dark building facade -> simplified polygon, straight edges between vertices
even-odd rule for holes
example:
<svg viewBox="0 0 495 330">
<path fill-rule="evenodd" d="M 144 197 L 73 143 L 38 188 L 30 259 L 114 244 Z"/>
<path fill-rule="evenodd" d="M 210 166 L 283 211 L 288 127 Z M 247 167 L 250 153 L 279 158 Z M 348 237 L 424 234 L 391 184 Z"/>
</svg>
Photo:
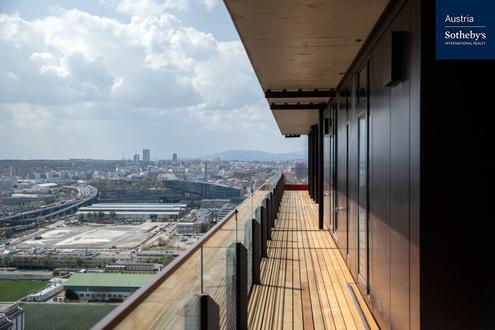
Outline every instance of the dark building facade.
<svg viewBox="0 0 495 330">
<path fill-rule="evenodd" d="M 215 198 L 216 199 L 230 198 L 239 199 L 241 196 L 241 190 L 238 188 L 231 187 L 201 182 L 194 181 L 176 180 L 165 180 L 161 183 L 168 189 L 184 194 L 186 196 L 194 196 L 202 198 L 211 199 Z"/>
<path fill-rule="evenodd" d="M 377 322 L 383 329 L 478 329 L 494 327 L 489 312 L 495 305 L 495 291 L 492 286 L 475 288 L 480 279 L 493 278 L 492 232 L 489 228 L 493 218 L 489 180 L 493 171 L 491 128 L 494 118 L 491 97 L 491 83 L 484 82 L 495 74 L 495 62 L 491 60 L 436 60 L 435 55 L 435 0 L 384 1 L 383 11 L 359 1 L 350 1 L 345 8 L 332 1 L 334 17 L 329 11 L 326 22 L 316 8 L 325 9 L 328 4 L 290 1 L 285 4 L 288 9 L 278 9 L 275 4 L 267 5 L 265 11 L 271 13 L 270 20 L 255 9 L 256 5 L 225 1 L 262 86 L 275 118 L 284 135 L 308 134 L 309 195 L 319 204 L 320 227 L 330 231 Z M 338 56 L 324 47 L 334 47 L 346 53 L 342 45 L 330 45 L 332 38 L 341 38 L 353 28 L 344 22 L 361 8 L 369 9 L 368 17 L 377 16 L 365 39 L 356 39 L 361 45 L 335 85 L 327 84 L 330 68 L 320 62 L 338 63 Z M 293 12 L 291 19 L 283 20 L 288 11 Z M 290 79 L 301 76 L 300 85 Z"/>
<path fill-rule="evenodd" d="M 196 182 L 181 180 L 162 180 L 164 189 L 103 189 L 99 191 L 98 200 L 99 203 L 185 203 L 189 206 L 198 206 L 199 208 L 202 199 L 228 199 L 234 203 L 238 203 L 242 201 L 241 190 L 237 188 L 230 187 L 200 182 Z"/>
</svg>

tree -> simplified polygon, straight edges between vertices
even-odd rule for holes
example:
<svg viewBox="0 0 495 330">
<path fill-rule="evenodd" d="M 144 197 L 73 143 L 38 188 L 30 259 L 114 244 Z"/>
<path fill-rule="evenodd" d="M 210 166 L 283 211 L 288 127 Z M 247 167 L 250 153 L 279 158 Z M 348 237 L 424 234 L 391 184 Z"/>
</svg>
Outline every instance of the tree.
<svg viewBox="0 0 495 330">
<path fill-rule="evenodd" d="M 9 256 L 5 256 L 1 258 L 0 259 L 0 264 L 5 267 L 7 267 L 11 265 L 12 258 Z"/>
<path fill-rule="evenodd" d="M 211 228 L 215 223 L 211 221 L 203 221 L 201 224 L 201 231 L 202 233 L 206 233 Z"/>
<path fill-rule="evenodd" d="M 55 276 L 60 276 L 60 271 L 58 269 L 54 269 L 56 270 L 53 270 L 52 275 Z"/>
<path fill-rule="evenodd" d="M 105 218 L 105 213 L 102 211 L 98 211 L 98 214 L 97 215 L 100 220 Z"/>
<path fill-rule="evenodd" d="M 43 268 L 49 269 L 53 267 L 54 265 L 54 259 L 49 256 L 48 256 L 43 259 Z"/>
<path fill-rule="evenodd" d="M 39 226 L 43 225 L 44 221 L 44 218 L 40 216 L 41 217 L 37 217 L 36 222 L 38 226 Z"/>
<path fill-rule="evenodd" d="M 109 217 L 111 219 L 115 219 L 117 215 L 116 216 L 116 212 L 112 210 L 111 212 L 110 210 Z"/>
<path fill-rule="evenodd" d="M 164 256 L 161 261 L 161 263 L 164 265 L 162 266 L 166 266 L 175 259 L 175 257 L 168 255 L 170 256 Z"/>
<path fill-rule="evenodd" d="M 79 213 L 81 214 L 78 214 L 77 219 L 80 221 L 84 221 L 84 217 L 85 218 L 83 213 Z"/>
<path fill-rule="evenodd" d="M 84 264 L 84 260 L 81 258 L 76 258 L 76 263 L 78 266 L 82 266 Z"/>
</svg>

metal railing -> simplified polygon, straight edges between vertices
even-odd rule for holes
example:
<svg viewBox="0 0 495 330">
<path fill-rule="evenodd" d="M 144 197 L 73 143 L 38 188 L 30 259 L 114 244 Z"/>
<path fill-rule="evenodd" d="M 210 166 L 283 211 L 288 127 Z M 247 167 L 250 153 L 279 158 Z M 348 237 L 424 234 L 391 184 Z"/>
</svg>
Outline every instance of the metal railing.
<svg viewBox="0 0 495 330">
<path fill-rule="evenodd" d="M 112 329 L 116 328 L 153 329 L 206 328 L 212 327 L 224 329 L 247 328 L 247 300 L 253 284 L 259 282 L 261 257 L 266 256 L 266 241 L 271 238 L 271 232 L 282 196 L 284 184 L 284 175 L 279 173 L 271 178 L 227 216 L 213 227 L 187 251 L 177 258 L 160 272 L 149 283 L 138 290 L 119 306 L 95 325 L 93 329 Z"/>
<path fill-rule="evenodd" d="M 298 165 L 288 168 L 284 169 L 283 173 L 287 184 L 303 184 L 303 185 L 308 183 L 308 167 L 303 165 L 304 166 L 296 166 Z"/>
</svg>

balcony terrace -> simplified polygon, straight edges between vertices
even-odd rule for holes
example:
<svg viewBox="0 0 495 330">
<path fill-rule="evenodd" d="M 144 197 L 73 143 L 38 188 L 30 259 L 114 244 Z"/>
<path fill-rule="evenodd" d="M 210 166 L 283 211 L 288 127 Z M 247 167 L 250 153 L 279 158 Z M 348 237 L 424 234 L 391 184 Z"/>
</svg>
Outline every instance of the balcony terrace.
<svg viewBox="0 0 495 330">
<path fill-rule="evenodd" d="M 328 230 L 318 230 L 318 206 L 312 202 L 307 191 L 284 191 L 284 176 L 278 175 L 267 182 L 236 210 L 213 228 L 187 252 L 175 260 L 154 278 L 151 283 L 137 291 L 132 296 L 96 325 L 96 329 L 274 329 L 356 329 L 377 328 L 347 268 Z"/>
<path fill-rule="evenodd" d="M 272 240 L 268 242 L 268 257 L 261 260 L 261 284 L 254 284 L 249 303 L 249 329 L 356 329 L 377 328 L 340 254 L 328 230 L 318 230 L 318 207 L 310 198 L 307 191 L 284 191 L 275 226 L 272 230 Z"/>
</svg>

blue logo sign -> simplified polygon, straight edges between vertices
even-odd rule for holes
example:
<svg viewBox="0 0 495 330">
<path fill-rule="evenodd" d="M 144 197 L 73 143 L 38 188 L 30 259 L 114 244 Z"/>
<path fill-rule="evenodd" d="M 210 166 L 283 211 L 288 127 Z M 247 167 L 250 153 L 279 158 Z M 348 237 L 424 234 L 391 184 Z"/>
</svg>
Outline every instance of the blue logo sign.
<svg viewBox="0 0 495 330">
<path fill-rule="evenodd" d="M 489 0 L 436 0 L 436 59 L 443 60 L 490 60 L 495 59 L 495 1 Z"/>
</svg>

